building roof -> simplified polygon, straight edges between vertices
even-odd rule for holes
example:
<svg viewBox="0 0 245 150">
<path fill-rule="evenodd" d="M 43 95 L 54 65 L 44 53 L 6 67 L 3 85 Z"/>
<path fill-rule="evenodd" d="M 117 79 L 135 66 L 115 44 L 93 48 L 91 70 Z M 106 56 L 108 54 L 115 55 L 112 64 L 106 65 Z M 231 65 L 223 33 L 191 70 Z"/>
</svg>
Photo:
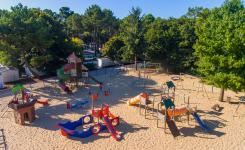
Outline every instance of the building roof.
<svg viewBox="0 0 245 150">
<path fill-rule="evenodd" d="M 81 59 L 76 56 L 74 52 L 73 53 L 69 55 L 67 59 L 69 60 L 67 61 L 73 62 L 77 62 L 75 63 L 81 62 Z"/>
<path fill-rule="evenodd" d="M 0 72 L 5 72 L 11 70 L 16 70 L 17 72 L 17 69 L 13 67 L 8 67 L 1 64 L 0 65 Z"/>
</svg>

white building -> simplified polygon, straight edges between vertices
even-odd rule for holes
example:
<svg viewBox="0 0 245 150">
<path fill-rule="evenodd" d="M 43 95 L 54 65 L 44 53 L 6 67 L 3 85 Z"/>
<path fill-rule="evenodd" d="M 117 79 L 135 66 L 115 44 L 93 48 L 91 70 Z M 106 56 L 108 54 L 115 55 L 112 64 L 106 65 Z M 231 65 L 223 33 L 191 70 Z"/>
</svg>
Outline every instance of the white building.
<svg viewBox="0 0 245 150">
<path fill-rule="evenodd" d="M 0 73 L 0 89 L 3 89 L 4 87 L 4 85 L 2 73 Z"/>
<path fill-rule="evenodd" d="M 112 66 L 116 64 L 108 58 L 98 58 L 97 60 L 98 64 L 98 68 L 99 68 L 107 67 Z"/>
<path fill-rule="evenodd" d="M 0 75 L 1 73 L 0 78 L 0 87 L 1 85 L 1 81 L 3 86 L 3 83 L 17 81 L 19 80 L 19 73 L 18 69 L 14 68 L 15 67 L 10 67 L 4 66 L 0 64 Z"/>
</svg>

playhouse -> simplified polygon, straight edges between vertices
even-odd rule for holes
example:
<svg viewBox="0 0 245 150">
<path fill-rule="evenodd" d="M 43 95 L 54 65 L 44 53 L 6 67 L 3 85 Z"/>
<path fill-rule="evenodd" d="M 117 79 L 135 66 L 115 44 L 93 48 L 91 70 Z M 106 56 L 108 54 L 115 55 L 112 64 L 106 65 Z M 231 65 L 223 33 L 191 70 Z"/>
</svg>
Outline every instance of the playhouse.
<svg viewBox="0 0 245 150">
<path fill-rule="evenodd" d="M 34 121 L 35 117 L 35 108 L 34 106 L 37 100 L 34 96 L 27 92 L 25 90 L 23 86 L 24 85 L 17 84 L 19 85 L 15 85 L 12 89 L 12 92 L 14 95 L 13 99 L 9 102 L 8 107 L 14 110 L 14 115 L 15 121 L 16 123 L 21 125 L 25 125 L 25 121 L 29 121 L 30 123 Z"/>
<path fill-rule="evenodd" d="M 76 56 L 75 53 L 71 53 L 73 54 L 70 54 L 68 58 L 67 57 L 68 63 L 66 65 L 61 68 L 57 70 L 57 75 L 59 80 L 58 84 L 61 89 L 68 93 L 71 93 L 72 91 L 71 87 L 69 87 L 65 84 L 66 82 L 75 83 L 74 87 L 75 86 L 78 87 L 78 81 L 79 79 L 82 75 L 82 63 L 81 59 Z"/>
</svg>

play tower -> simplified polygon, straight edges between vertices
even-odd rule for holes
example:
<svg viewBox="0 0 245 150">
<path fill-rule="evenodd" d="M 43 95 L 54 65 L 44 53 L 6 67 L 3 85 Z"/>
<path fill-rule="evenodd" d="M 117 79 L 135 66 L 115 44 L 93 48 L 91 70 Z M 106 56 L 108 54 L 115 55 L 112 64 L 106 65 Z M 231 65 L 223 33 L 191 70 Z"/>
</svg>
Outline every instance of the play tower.
<svg viewBox="0 0 245 150">
<path fill-rule="evenodd" d="M 34 121 L 35 117 L 35 108 L 34 106 L 37 100 L 33 95 L 28 92 L 26 92 L 23 86 L 23 85 L 18 84 L 20 85 L 15 85 L 12 89 L 12 91 L 14 95 L 13 99 L 9 102 L 8 107 L 14 110 L 14 115 L 15 121 L 16 123 L 21 125 L 25 125 L 25 121 L 29 121 L 30 123 Z"/>
<path fill-rule="evenodd" d="M 68 81 L 71 83 L 75 83 L 75 86 L 78 87 L 78 83 L 79 79 L 82 75 L 81 63 L 82 63 L 81 59 L 76 56 L 74 52 L 71 54 L 70 54 L 68 58 L 67 57 L 68 63 L 66 65 L 61 68 L 57 70 L 57 75 L 59 79 L 59 83 L 58 84 L 62 90 L 63 89 L 65 92 L 70 93 L 71 93 L 72 90 L 64 83 Z"/>
</svg>

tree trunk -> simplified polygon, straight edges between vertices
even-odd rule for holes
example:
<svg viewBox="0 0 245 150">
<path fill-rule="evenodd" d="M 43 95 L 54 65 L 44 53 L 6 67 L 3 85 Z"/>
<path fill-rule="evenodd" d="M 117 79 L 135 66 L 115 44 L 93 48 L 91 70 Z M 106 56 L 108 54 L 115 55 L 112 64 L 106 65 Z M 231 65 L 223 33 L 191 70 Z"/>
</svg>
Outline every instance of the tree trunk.
<svg viewBox="0 0 245 150">
<path fill-rule="evenodd" d="M 135 54 L 135 69 L 137 72 L 137 58 Z"/>
<path fill-rule="evenodd" d="M 223 102 L 224 96 L 224 88 L 222 86 L 220 95 L 219 100 L 221 102 Z"/>
</svg>

